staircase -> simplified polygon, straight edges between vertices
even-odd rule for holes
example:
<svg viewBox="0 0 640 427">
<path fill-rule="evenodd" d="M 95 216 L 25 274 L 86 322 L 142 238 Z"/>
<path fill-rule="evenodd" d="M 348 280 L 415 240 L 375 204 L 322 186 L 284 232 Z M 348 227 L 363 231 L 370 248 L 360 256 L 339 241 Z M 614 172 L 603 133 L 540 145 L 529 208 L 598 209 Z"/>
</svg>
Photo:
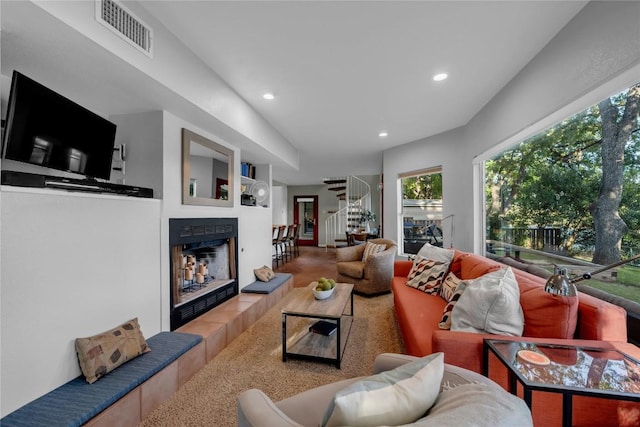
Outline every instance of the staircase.
<svg viewBox="0 0 640 427">
<path fill-rule="evenodd" d="M 333 248 L 347 245 L 346 231 L 360 227 L 360 217 L 363 210 L 371 210 L 371 190 L 369 185 L 364 181 L 354 176 L 349 176 L 345 177 L 333 177 L 324 179 L 324 183 L 328 185 L 328 190 L 335 191 L 338 199 L 338 210 L 330 215 L 325 222 L 326 244 L 326 248 Z"/>
</svg>

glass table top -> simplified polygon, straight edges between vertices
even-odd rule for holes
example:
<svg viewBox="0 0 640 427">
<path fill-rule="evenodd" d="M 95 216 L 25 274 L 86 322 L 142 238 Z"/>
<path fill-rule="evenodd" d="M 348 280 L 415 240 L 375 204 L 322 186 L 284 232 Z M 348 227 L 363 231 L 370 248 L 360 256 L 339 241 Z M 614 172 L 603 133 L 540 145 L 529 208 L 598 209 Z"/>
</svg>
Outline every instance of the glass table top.
<svg viewBox="0 0 640 427">
<path fill-rule="evenodd" d="M 522 382 L 529 386 L 560 387 L 567 389 L 591 390 L 595 392 L 608 392 L 616 394 L 637 394 L 640 400 L 640 362 L 629 356 L 619 351 L 594 348 L 509 341 L 487 340 L 487 344 L 504 363 L 509 365 Z"/>
</svg>

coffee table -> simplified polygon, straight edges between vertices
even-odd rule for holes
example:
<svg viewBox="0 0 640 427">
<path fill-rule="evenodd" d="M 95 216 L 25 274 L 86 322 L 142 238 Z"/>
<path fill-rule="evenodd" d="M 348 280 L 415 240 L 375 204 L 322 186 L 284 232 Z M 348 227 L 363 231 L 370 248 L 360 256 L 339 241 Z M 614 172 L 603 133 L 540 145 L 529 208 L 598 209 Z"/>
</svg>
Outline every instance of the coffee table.
<svg viewBox="0 0 640 427">
<path fill-rule="evenodd" d="M 541 343 L 485 339 L 483 347 L 483 375 L 488 376 L 488 360 L 489 352 L 493 353 L 508 370 L 509 391 L 513 394 L 517 395 L 517 381 L 522 385 L 523 399 L 531 410 L 532 391 L 536 390 L 563 394 L 563 426 L 572 426 L 572 396 L 578 395 L 640 402 L 640 362 L 626 354 L 614 349 L 606 349 L 582 346 L 545 344 Z"/>
<path fill-rule="evenodd" d="M 329 298 L 322 300 L 316 300 L 312 291 L 318 282 L 312 282 L 305 291 L 287 303 L 282 309 L 282 359 L 285 363 L 289 357 L 294 358 L 311 360 L 334 364 L 339 369 L 353 320 L 353 284 L 337 283 L 333 293 Z M 310 331 L 310 327 L 320 320 L 336 324 L 336 332 L 328 336 Z"/>
</svg>

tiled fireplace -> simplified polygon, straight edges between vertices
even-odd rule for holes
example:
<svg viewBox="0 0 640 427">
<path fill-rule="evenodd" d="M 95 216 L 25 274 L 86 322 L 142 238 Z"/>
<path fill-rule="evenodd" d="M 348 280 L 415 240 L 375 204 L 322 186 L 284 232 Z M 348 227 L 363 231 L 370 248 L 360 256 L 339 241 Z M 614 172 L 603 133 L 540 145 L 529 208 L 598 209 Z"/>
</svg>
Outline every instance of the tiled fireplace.
<svg viewBox="0 0 640 427">
<path fill-rule="evenodd" d="M 177 218 L 169 220 L 170 266 L 171 305 L 170 310 L 171 331 L 203 314 L 218 305 L 238 294 L 237 267 L 237 218 Z"/>
</svg>

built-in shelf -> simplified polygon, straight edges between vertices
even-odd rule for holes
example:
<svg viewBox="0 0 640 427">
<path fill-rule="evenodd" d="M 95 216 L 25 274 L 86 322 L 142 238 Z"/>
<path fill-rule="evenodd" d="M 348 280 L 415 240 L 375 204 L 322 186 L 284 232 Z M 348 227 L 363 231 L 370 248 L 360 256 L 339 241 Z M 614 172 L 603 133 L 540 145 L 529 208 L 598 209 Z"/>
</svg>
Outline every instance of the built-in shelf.
<svg viewBox="0 0 640 427">
<path fill-rule="evenodd" d="M 245 193 L 249 194 L 250 189 L 253 184 L 260 181 L 266 182 L 269 187 L 269 191 L 271 191 L 271 165 L 265 164 L 257 164 L 252 166 L 253 168 L 252 173 L 256 176 L 253 178 L 240 174 L 241 194 Z M 266 202 L 261 202 L 260 205 L 265 205 L 269 206 L 269 200 L 265 201 Z"/>
</svg>

